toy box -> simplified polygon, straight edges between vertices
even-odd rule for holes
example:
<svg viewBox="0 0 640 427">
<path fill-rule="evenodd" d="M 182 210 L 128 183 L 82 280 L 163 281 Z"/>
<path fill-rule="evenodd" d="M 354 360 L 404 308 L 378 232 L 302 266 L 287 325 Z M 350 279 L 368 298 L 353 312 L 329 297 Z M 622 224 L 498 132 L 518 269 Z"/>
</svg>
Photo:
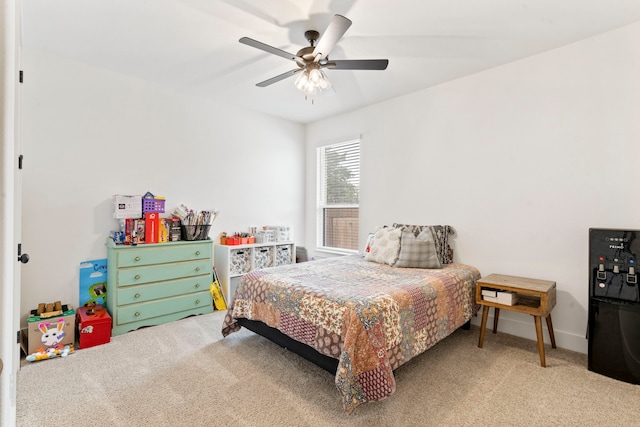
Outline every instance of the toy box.
<svg viewBox="0 0 640 427">
<path fill-rule="evenodd" d="M 37 352 L 41 349 L 45 349 L 58 346 L 73 345 L 75 341 L 75 311 L 71 308 L 67 306 L 63 306 L 62 314 L 50 317 L 44 317 L 44 312 L 42 315 L 33 314 L 28 318 L 27 327 L 27 341 L 25 344 L 27 355 Z"/>
<path fill-rule="evenodd" d="M 80 349 L 84 349 L 98 345 L 110 342 L 112 325 L 112 320 L 109 314 L 102 305 L 97 305 L 93 306 L 87 306 L 78 308 L 77 313 L 78 337 L 78 342 Z"/>
</svg>

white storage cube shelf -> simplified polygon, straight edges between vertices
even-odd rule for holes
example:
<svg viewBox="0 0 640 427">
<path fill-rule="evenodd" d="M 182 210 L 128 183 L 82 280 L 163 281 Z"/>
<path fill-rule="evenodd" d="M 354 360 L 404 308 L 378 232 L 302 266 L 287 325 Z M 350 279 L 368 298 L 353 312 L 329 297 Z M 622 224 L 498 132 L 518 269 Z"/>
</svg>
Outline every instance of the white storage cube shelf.
<svg viewBox="0 0 640 427">
<path fill-rule="evenodd" d="M 234 294 L 240 278 L 250 271 L 295 263 L 295 244 L 290 241 L 285 242 L 267 242 L 243 245 L 216 245 L 214 249 L 214 263 L 225 299 L 229 306 Z"/>
</svg>

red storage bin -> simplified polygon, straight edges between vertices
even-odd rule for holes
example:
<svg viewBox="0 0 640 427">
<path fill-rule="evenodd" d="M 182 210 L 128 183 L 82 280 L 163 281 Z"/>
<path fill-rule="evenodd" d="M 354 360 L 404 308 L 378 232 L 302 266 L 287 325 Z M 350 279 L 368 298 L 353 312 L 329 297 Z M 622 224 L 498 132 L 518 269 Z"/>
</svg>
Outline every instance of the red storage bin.
<svg viewBox="0 0 640 427">
<path fill-rule="evenodd" d="M 81 307 L 77 309 L 78 341 L 80 349 L 83 349 L 110 342 L 112 325 L 112 320 L 109 314 L 102 305 Z"/>
</svg>

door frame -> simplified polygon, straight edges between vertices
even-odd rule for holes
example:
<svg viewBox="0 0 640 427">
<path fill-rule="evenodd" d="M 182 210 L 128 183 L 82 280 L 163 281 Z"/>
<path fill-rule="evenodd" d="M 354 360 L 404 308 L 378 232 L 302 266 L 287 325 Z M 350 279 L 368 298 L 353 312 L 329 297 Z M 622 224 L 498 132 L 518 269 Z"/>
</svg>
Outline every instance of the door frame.
<svg viewBox="0 0 640 427">
<path fill-rule="evenodd" d="M 0 0 L 0 106 L 0 141 L 2 153 L 0 167 L 0 183 L 2 194 L 0 198 L 0 235 L 3 236 L 0 242 L 0 356 L 4 364 L 0 379 L 0 425 L 16 425 L 16 379 L 20 364 L 20 350 L 17 335 L 20 329 L 19 317 L 20 297 L 20 265 L 17 261 L 17 243 L 20 237 L 20 208 L 16 202 L 17 145 L 16 96 L 18 81 L 17 60 L 17 31 L 19 23 L 17 0 Z"/>
</svg>

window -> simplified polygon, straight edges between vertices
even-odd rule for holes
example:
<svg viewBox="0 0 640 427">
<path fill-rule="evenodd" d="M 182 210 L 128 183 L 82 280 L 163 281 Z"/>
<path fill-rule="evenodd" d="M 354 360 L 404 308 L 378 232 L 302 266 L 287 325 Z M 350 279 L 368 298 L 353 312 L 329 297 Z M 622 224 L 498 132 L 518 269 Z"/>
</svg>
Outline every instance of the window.
<svg viewBox="0 0 640 427">
<path fill-rule="evenodd" d="M 341 251 L 358 251 L 359 201 L 360 149 L 360 143 L 359 139 L 317 148 L 317 232 L 317 244 L 320 248 Z"/>
</svg>

